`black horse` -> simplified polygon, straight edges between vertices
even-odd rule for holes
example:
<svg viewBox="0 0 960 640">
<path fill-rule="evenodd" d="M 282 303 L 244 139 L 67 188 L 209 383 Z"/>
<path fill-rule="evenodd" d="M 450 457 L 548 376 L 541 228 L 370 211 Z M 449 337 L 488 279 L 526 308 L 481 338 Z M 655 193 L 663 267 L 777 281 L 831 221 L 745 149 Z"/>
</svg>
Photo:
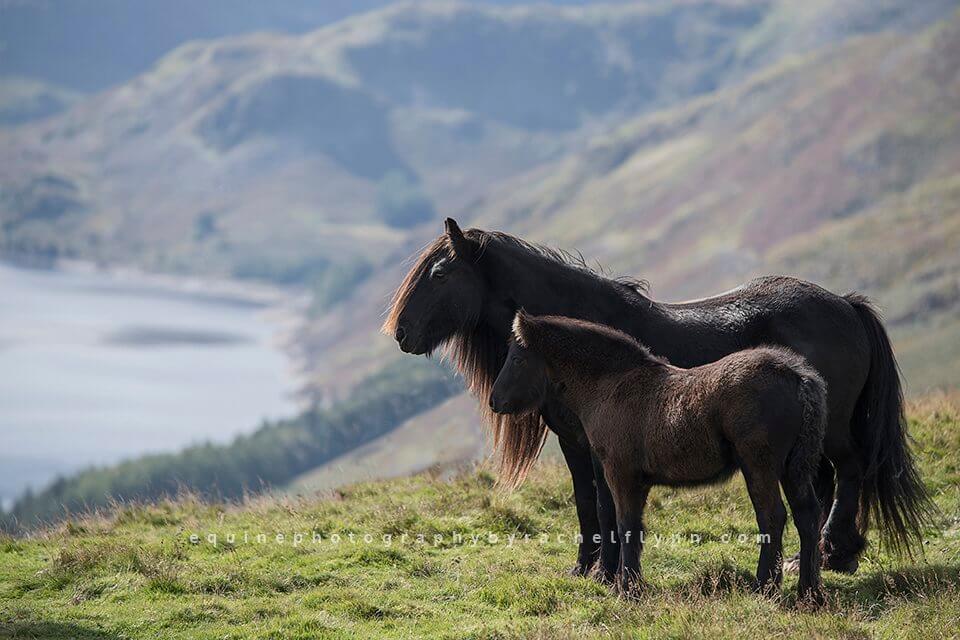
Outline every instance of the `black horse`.
<svg viewBox="0 0 960 640">
<path fill-rule="evenodd" d="M 642 518 L 651 486 L 691 486 L 720 483 L 741 469 L 762 536 L 755 588 L 762 592 L 775 592 L 782 580 L 782 537 L 787 516 L 780 493 L 781 485 L 789 503 L 800 538 L 799 596 L 803 600 L 822 604 L 818 520 L 820 511 L 813 484 L 819 466 L 827 414 L 825 382 L 799 355 L 781 347 L 753 348 L 735 352 L 714 362 L 688 369 L 676 368 L 621 331 L 582 320 L 552 316 L 532 317 L 520 311 L 514 323 L 513 338 L 505 363 L 491 391 L 491 408 L 497 412 L 532 412 L 542 405 L 548 390 L 561 397 L 582 423 L 593 451 L 600 461 L 615 503 L 621 551 L 617 585 L 628 596 L 641 586 L 640 558 L 645 530 Z"/>
<path fill-rule="evenodd" d="M 716 297 L 676 304 L 659 303 L 647 297 L 641 282 L 605 278 L 566 253 L 533 245 L 508 234 L 472 229 L 463 232 L 452 218 L 446 220 L 446 231 L 423 251 L 397 291 L 382 329 L 407 353 L 427 354 L 444 347 L 485 409 L 501 459 L 501 478 L 510 485 L 521 482 L 538 455 L 549 429 L 555 432 L 572 475 L 578 518 L 582 536 L 575 573 L 586 574 L 599 558 L 599 576 L 610 580 L 616 571 L 619 556 L 614 505 L 601 468 L 577 419 L 554 394 L 549 394 L 538 415 L 499 416 L 488 410 L 489 391 L 505 359 L 513 318 L 520 307 L 535 315 L 563 315 L 607 325 L 629 334 L 677 366 L 687 368 L 709 363 L 746 347 L 781 344 L 801 354 L 821 375 L 828 387 L 828 422 L 817 482 L 824 566 L 838 571 L 855 572 L 870 518 L 881 521 L 883 540 L 895 551 L 909 553 L 911 543 L 919 539 L 932 507 L 909 450 L 900 379 L 891 345 L 877 313 L 861 294 L 838 296 L 814 284 L 787 277 L 763 277 Z"/>
</svg>

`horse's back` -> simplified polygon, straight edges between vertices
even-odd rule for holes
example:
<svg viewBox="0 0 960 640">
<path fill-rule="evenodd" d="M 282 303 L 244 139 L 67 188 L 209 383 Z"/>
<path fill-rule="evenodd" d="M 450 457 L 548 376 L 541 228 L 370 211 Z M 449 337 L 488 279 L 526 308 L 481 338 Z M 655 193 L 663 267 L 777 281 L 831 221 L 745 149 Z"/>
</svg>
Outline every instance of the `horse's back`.
<svg viewBox="0 0 960 640">
<path fill-rule="evenodd" d="M 843 297 L 810 282 L 787 276 L 767 276 L 754 279 L 735 289 L 709 298 L 661 306 L 672 320 L 671 335 L 654 336 L 655 345 L 649 345 L 655 353 L 661 353 L 677 364 L 690 367 L 715 360 L 740 350 L 768 345 L 787 347 L 801 355 L 824 379 L 829 390 L 830 413 L 840 422 L 848 422 L 867 377 L 870 365 L 870 348 L 864 327 L 854 307 Z M 672 346 L 682 343 L 683 335 L 696 337 L 696 349 Z"/>
</svg>

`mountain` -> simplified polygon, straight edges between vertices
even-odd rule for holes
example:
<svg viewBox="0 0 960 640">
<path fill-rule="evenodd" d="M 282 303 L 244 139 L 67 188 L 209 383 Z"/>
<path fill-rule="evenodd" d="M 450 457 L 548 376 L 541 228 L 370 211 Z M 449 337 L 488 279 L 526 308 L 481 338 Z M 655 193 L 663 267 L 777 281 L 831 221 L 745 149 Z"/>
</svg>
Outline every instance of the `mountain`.
<svg viewBox="0 0 960 640">
<path fill-rule="evenodd" d="M 960 18 L 956 17 L 916 36 L 882 35 L 859 39 L 822 53 L 794 59 L 766 70 L 743 83 L 681 107 L 637 119 L 595 140 L 590 148 L 506 186 L 479 206 L 474 220 L 479 226 L 502 227 L 601 257 L 610 269 L 649 278 L 656 294 L 673 299 L 707 295 L 729 288 L 757 274 L 782 272 L 808 278 L 840 292 L 856 288 L 879 299 L 900 342 L 898 350 L 911 382 L 921 388 L 939 383 L 960 383 L 956 361 L 960 321 L 960 67 Z"/>
<path fill-rule="evenodd" d="M 395 5 L 301 34 L 258 33 L 183 44 L 135 79 L 79 102 L 61 115 L 0 132 L 0 253 L 76 257 L 111 263 L 133 263 L 153 270 L 214 273 L 310 285 L 324 304 L 335 302 L 375 271 L 391 269 L 402 249 L 423 238 L 443 214 L 472 215 L 479 202 L 516 184 L 516 176 L 553 167 L 636 114 L 668 109 L 741 80 L 751 69 L 858 34 L 882 29 L 908 31 L 943 14 L 952 3 L 936 0 L 910 4 L 859 1 L 798 11 L 793 3 L 764 0 L 649 0 L 629 5 L 568 8 L 549 6 L 515 8 L 438 3 Z M 221 28 L 243 30 L 243 24 L 290 24 L 307 9 L 294 2 L 281 9 L 253 9 L 240 2 L 235 17 Z M 41 10 L 31 3 L 3 8 L 10 19 Z M 49 30 L 72 15 L 73 7 L 43 22 Z M 212 4 L 199 3 L 197 11 L 213 11 Z M 129 16 L 153 6 L 147 2 Z"/>
<path fill-rule="evenodd" d="M 81 92 L 95 92 L 119 84 L 144 71 L 170 50 L 190 40 L 217 38 L 251 32 L 303 33 L 356 14 L 389 5 L 391 0 L 287 0 L 271 3 L 254 0 L 233 0 L 226 2 L 210 0 L 85 0 L 55 4 L 44 0 L 18 0 L 0 5 L 0 76 L 16 76 L 37 80 Z M 553 4 L 583 4 L 589 0 L 553 0 Z M 521 4 L 513 0 L 486 0 L 491 4 Z"/>
<path fill-rule="evenodd" d="M 583 148 L 498 185 L 464 211 L 460 223 L 505 230 L 552 245 L 577 249 L 614 272 L 649 279 L 656 299 L 678 300 L 720 292 L 758 274 L 785 273 L 806 277 L 841 293 L 855 288 L 875 298 L 885 310 L 912 390 L 959 383 L 960 335 L 958 170 L 960 166 L 960 90 L 955 61 L 960 60 L 960 17 L 955 17 L 919 33 L 873 35 L 772 65 L 741 82 L 683 104 L 633 119 L 591 139 Z M 382 304 L 405 270 L 399 261 L 371 279 L 345 305 L 311 323 L 305 343 L 313 345 L 318 381 L 345 383 L 344 371 L 363 372 L 397 351 L 385 338 L 376 350 L 365 337 L 374 333 Z M 437 222 L 406 248 L 407 255 L 442 230 Z"/>
<path fill-rule="evenodd" d="M 320 276 L 332 265 L 366 264 L 399 244 L 406 230 L 437 211 L 459 211 L 498 182 L 558 156 L 603 120 L 711 90 L 734 57 L 737 38 L 762 20 L 764 3 L 701 2 L 578 9 L 510 9 L 441 4 L 397 5 L 301 35 L 257 34 L 182 45 L 134 80 L 81 102 L 64 115 L 0 134 L 2 250 L 138 263 L 151 269 L 218 272 L 288 281 Z"/>
</svg>

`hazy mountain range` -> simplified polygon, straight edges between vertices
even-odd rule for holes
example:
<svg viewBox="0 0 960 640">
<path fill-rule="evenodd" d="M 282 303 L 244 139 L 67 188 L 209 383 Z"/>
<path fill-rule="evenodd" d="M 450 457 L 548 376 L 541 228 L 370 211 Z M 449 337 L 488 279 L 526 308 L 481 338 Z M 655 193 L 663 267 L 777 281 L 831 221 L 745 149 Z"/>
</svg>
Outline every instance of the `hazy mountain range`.
<svg viewBox="0 0 960 640">
<path fill-rule="evenodd" d="M 911 389 L 960 383 L 960 19 L 955 1 L 647 0 L 599 6 L 403 3 L 348 17 L 355 3 L 240 3 L 233 20 L 159 21 L 151 53 L 177 46 L 157 60 L 108 54 L 112 67 L 94 70 L 59 65 L 81 42 L 61 42 L 38 58 L 15 26 L 36 18 L 37 6 L 12 4 L 0 10 L 22 22 L 0 20 L 0 39 L 18 55 L 0 57 L 0 71 L 51 95 L 45 112 L 32 112 L 3 85 L 8 125 L 0 131 L 0 253 L 76 257 L 166 271 L 226 274 L 310 286 L 319 298 L 299 343 L 315 385 L 336 395 L 400 356 L 389 339 L 375 335 L 381 311 L 410 254 L 441 231 L 442 216 L 581 251 L 615 272 L 649 279 L 655 298 L 676 299 L 718 292 L 759 273 L 784 272 L 810 278 L 838 291 L 861 289 L 884 306 Z M 44 27 L 50 35 L 96 20 L 75 4 Z M 120 52 L 128 45 L 130 13 L 111 3 L 117 35 L 100 34 Z"/>
</svg>

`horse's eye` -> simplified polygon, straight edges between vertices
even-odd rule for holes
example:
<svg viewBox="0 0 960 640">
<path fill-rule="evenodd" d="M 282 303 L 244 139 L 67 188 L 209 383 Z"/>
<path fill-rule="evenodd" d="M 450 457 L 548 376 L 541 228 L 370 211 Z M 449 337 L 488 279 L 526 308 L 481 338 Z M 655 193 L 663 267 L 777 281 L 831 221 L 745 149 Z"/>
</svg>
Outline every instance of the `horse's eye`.
<svg viewBox="0 0 960 640">
<path fill-rule="evenodd" d="M 430 277 L 437 280 L 441 280 L 445 278 L 447 274 L 446 264 L 447 260 L 440 260 L 433 265 L 430 271 Z"/>
<path fill-rule="evenodd" d="M 513 356 L 512 358 L 512 362 L 517 365 L 519 365 L 523 364 L 523 358 L 520 356 Z"/>
</svg>

